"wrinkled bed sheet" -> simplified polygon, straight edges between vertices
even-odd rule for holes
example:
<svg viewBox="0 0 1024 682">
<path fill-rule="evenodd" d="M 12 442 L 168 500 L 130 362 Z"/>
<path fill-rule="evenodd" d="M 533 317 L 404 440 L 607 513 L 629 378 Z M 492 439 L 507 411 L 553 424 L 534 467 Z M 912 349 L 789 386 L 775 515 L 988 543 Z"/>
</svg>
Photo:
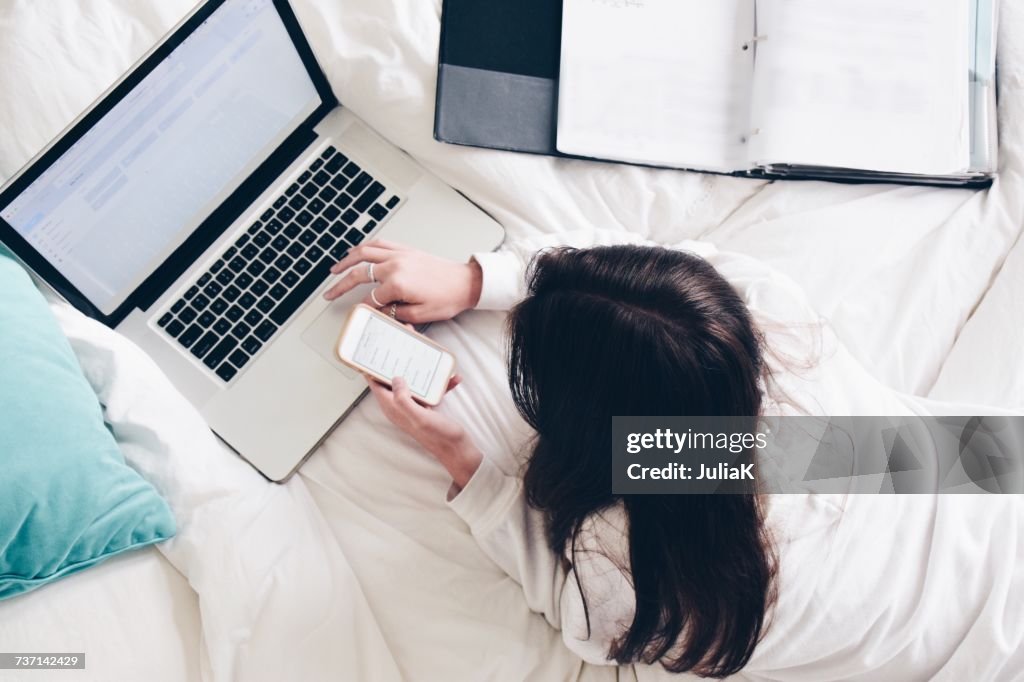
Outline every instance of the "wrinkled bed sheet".
<svg viewBox="0 0 1024 682">
<path fill-rule="evenodd" d="M 161 378 L 130 348 L 60 305 L 55 306 L 100 395 L 131 462 L 157 481 L 183 522 L 180 538 L 160 548 L 109 564 L 0 607 L 0 641 L 90 652 L 91 679 L 300 679 L 284 671 L 362 679 L 541 679 L 634 677 L 635 671 L 585 667 L 562 647 L 558 634 L 526 609 L 518 588 L 480 553 L 464 525 L 442 504 L 447 483 L 441 468 L 388 426 L 374 404 L 362 403 L 288 486 L 268 485 L 215 441 L 169 388 L 153 391 L 147 406 L 140 382 L 157 385 Z M 496 217 L 513 238 L 589 226 L 632 231 L 666 243 L 695 237 L 763 259 L 798 282 L 856 360 L 884 385 L 921 396 L 1009 408 L 1023 407 L 1024 247 L 1018 243 L 1024 219 L 1024 144 L 1018 123 L 1024 114 L 1024 9 L 1021 2 L 1003 2 L 1000 42 L 1001 173 L 989 191 L 802 182 L 775 183 L 446 146 L 431 139 L 440 1 L 295 0 L 296 10 L 341 101 L 389 139 Z M 190 8 L 190 0 L 83 0 L 69 4 L 0 0 L 0 174 L 8 178 Z M 446 406 L 469 425 L 481 447 L 511 466 L 528 435 L 501 387 L 501 315 L 474 312 L 431 332 L 467 366 L 466 383 Z M 285 657 L 299 668 L 281 669 Z"/>
</svg>

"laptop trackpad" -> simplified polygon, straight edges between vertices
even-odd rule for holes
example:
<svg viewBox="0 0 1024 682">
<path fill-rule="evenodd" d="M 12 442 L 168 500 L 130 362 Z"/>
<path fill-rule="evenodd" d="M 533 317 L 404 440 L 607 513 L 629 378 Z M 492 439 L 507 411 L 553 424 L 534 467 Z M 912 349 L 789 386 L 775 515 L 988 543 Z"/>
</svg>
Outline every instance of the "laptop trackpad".
<svg viewBox="0 0 1024 682">
<path fill-rule="evenodd" d="M 343 374 L 353 379 L 359 378 L 359 374 L 338 360 L 335 353 L 341 329 L 352 306 L 340 301 L 329 305 L 301 335 L 303 341 Z"/>
</svg>

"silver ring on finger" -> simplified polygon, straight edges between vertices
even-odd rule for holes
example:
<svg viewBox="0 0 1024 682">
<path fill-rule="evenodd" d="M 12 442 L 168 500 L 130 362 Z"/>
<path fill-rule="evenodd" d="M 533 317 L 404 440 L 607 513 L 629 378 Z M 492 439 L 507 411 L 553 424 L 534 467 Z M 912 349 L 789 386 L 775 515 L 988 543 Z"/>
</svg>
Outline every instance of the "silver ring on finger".
<svg viewBox="0 0 1024 682">
<path fill-rule="evenodd" d="M 391 306 L 390 307 L 390 316 L 392 319 L 396 319 L 397 309 L 398 302 L 392 302 Z"/>
<path fill-rule="evenodd" d="M 375 295 L 376 289 L 370 291 L 370 296 L 374 304 L 379 308 L 384 308 L 386 304 L 380 302 Z"/>
<path fill-rule="evenodd" d="M 376 283 L 379 281 L 375 278 L 374 271 L 374 263 L 370 262 L 372 263 L 367 263 L 367 275 L 369 283 Z"/>
</svg>

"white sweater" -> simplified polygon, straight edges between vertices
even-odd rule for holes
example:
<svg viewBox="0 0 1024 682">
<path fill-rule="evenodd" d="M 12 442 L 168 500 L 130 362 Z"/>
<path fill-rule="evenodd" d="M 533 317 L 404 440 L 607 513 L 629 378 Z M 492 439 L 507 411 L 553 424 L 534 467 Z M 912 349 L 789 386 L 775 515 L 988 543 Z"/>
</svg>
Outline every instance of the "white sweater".
<svg viewBox="0 0 1024 682">
<path fill-rule="evenodd" d="M 753 679 L 1019 679 L 1024 676 L 1024 503 L 1016 496 L 874 496 L 776 495 L 769 500 L 767 520 L 780 554 L 779 598 L 766 631 L 743 675 Z M 520 479 L 503 471 L 485 456 L 473 478 L 448 504 L 469 526 L 484 552 L 522 587 L 528 606 L 562 631 L 565 644 L 587 662 L 607 665 L 610 645 L 631 623 L 635 607 L 622 509 L 616 508 L 586 521 L 571 571 L 547 546 L 542 516 L 525 503 Z M 845 350 L 792 281 L 751 257 L 719 251 L 710 244 L 689 241 L 671 246 L 703 256 L 735 287 L 765 334 L 777 393 L 768 392 L 767 414 L 962 414 L 973 408 L 939 405 L 897 393 L 879 384 Z M 651 243 L 627 232 L 585 231 L 508 245 L 500 252 L 475 255 L 484 273 L 479 309 L 507 310 L 525 295 L 524 266 L 538 249 L 564 244 L 582 247 L 604 244 Z M 640 677 L 658 675 L 660 669 L 638 667 Z M 581 583 L 587 599 L 589 633 L 580 587 Z"/>
</svg>

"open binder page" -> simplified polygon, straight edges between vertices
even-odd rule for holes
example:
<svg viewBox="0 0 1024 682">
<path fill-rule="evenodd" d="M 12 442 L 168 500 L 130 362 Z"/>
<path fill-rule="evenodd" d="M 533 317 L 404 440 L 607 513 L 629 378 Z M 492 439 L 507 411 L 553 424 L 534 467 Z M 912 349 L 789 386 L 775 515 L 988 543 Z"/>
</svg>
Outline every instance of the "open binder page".
<svg viewBox="0 0 1024 682">
<path fill-rule="evenodd" d="M 757 0 L 758 43 L 755 68 L 752 125 L 759 132 L 751 138 L 750 160 L 757 164 L 794 164 L 935 175 L 960 173 L 969 165 L 970 141 L 969 99 L 967 95 L 969 60 L 969 0 L 829 0 Z"/>
<path fill-rule="evenodd" d="M 743 49 L 754 30 L 754 0 L 564 0 L 563 7 L 557 146 L 562 153 L 654 165 L 728 171 L 746 169 L 748 165 L 744 136 L 749 127 L 753 49 Z"/>
</svg>

